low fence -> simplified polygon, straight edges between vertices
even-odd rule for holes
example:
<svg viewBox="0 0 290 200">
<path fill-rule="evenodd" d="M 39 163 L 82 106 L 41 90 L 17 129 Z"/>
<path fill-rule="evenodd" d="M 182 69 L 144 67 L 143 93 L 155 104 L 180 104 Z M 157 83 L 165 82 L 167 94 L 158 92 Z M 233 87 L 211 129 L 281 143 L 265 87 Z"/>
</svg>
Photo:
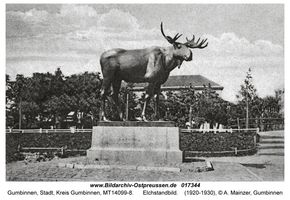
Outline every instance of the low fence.
<svg viewBox="0 0 290 200">
<path fill-rule="evenodd" d="M 92 129 L 70 129 L 26 129 L 22 130 L 18 129 L 6 129 L 6 156 L 7 162 L 14 160 L 17 160 L 17 153 L 22 152 L 57 152 L 61 154 L 67 154 L 71 155 L 75 154 L 82 155 L 86 155 L 86 150 L 90 148 L 92 136 Z M 222 129 L 224 130 L 210 129 L 205 130 L 197 129 L 180 129 L 180 150 L 184 151 L 185 156 L 208 156 L 237 155 L 250 154 L 255 152 L 256 144 L 256 136 L 259 129 Z"/>
<path fill-rule="evenodd" d="M 74 128 L 66 129 L 43 129 L 39 128 L 41 129 L 6 129 L 6 133 L 88 133 L 92 132 L 92 129 L 78 129 Z"/>
<path fill-rule="evenodd" d="M 259 128 L 261 132 L 262 131 L 267 131 L 280 130 L 284 130 L 284 118 L 249 118 L 249 122 L 248 127 L 251 128 Z M 234 128 L 245 128 L 246 126 L 246 119 L 244 118 L 238 118 L 230 121 L 230 126 Z"/>
<path fill-rule="evenodd" d="M 259 132 L 259 128 L 255 128 L 241 129 L 236 128 L 238 129 L 229 128 L 231 129 L 181 129 L 181 132 L 195 132 L 206 133 L 210 132 L 215 133 L 221 133 L 226 132 L 231 133 L 235 132 L 250 131 L 254 131 Z"/>
<path fill-rule="evenodd" d="M 89 149 L 91 145 L 92 129 L 29 129 L 21 130 L 17 129 L 12 130 L 6 130 L 6 158 L 7 162 L 13 161 L 18 159 L 19 152 L 57 152 L 61 154 L 65 153 L 70 155 L 74 154 L 78 154 L 85 155 L 87 149 Z"/>
</svg>

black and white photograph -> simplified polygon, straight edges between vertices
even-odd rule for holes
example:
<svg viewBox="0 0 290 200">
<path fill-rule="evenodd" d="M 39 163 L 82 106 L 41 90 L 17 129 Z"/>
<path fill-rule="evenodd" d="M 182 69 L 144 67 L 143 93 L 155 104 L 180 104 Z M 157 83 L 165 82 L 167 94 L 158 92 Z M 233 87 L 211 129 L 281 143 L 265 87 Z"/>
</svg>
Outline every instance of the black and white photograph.
<svg viewBox="0 0 290 200">
<path fill-rule="evenodd" d="M 152 184 L 155 189 L 140 189 L 142 195 L 189 195 L 199 195 L 196 190 L 180 191 L 170 187 L 175 183 L 185 187 L 199 187 L 205 182 L 240 182 L 245 183 L 264 182 L 283 183 L 285 179 L 285 158 L 284 133 L 285 115 L 284 12 L 285 7 L 283 3 L 228 4 L 224 3 L 208 4 L 195 3 L 153 4 L 134 4 L 100 3 L 78 4 L 72 2 L 63 4 L 39 3 L 5 3 L 5 76 L 5 134 L 5 183 L 55 182 L 94 183 L 80 190 L 63 191 L 51 190 L 22 191 L 11 188 L 5 193 L 9 196 L 94 195 L 105 196 L 109 193 L 91 187 L 107 187 L 102 184 L 124 184 L 128 187 L 135 187 L 140 183 Z M 283 190 L 258 190 L 240 191 L 200 191 L 202 195 L 269 195 L 273 197 L 283 195 Z M 124 190 L 121 195 L 134 195 L 134 191 Z M 161 190 L 153 183 L 164 184 Z"/>
</svg>

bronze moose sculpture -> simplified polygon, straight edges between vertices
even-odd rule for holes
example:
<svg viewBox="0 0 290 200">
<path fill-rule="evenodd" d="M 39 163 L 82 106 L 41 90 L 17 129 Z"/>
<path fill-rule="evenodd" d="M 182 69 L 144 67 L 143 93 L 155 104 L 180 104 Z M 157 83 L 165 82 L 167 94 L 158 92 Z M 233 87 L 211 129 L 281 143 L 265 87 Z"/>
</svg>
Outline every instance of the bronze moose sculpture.
<svg viewBox="0 0 290 200">
<path fill-rule="evenodd" d="M 183 43 L 177 42 L 177 39 L 181 37 L 182 34 L 177 33 L 173 38 L 164 34 L 162 21 L 161 23 L 161 32 L 164 37 L 172 46 L 166 47 L 157 47 L 155 46 L 143 49 L 126 50 L 124 49 L 112 49 L 105 52 L 101 55 L 100 61 L 103 77 L 103 81 L 101 93 L 102 102 L 101 115 L 101 120 L 107 120 L 105 116 L 105 101 L 111 94 L 110 88 L 112 87 L 112 99 L 115 104 L 121 120 L 123 120 L 122 112 L 119 103 L 119 98 L 118 96 L 122 80 L 131 83 L 136 83 L 145 82 L 149 83 L 146 91 L 145 100 L 141 116 L 142 120 L 146 121 L 145 113 L 146 107 L 151 98 L 156 94 L 156 108 L 158 114 L 158 106 L 160 89 L 162 84 L 165 83 L 168 78 L 171 71 L 176 67 L 180 68 L 183 61 L 192 61 L 192 53 L 190 49 L 198 48 L 202 49 L 208 46 L 207 39 L 200 40 L 200 37 L 195 43 L 195 35 L 190 41 L 186 37 L 187 42 Z"/>
</svg>

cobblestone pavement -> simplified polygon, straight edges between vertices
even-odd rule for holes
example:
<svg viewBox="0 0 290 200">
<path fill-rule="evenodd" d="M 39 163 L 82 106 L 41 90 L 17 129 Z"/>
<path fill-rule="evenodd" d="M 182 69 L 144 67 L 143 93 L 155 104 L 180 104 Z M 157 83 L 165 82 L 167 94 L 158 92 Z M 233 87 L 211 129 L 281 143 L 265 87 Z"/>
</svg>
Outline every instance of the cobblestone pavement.
<svg viewBox="0 0 290 200">
<path fill-rule="evenodd" d="M 60 159 L 46 162 L 34 163 L 30 163 L 26 164 L 22 161 L 7 164 L 6 169 L 7 181 L 261 181 L 258 177 L 249 172 L 246 167 L 236 163 L 217 162 L 213 162 L 214 171 L 200 172 L 196 172 L 188 170 L 184 172 L 145 171 L 118 169 L 75 169 L 63 167 L 59 167 L 58 163 L 67 160 L 65 159 Z M 188 166 L 193 164 L 184 164 Z M 68 162 L 72 162 L 70 158 Z"/>
<path fill-rule="evenodd" d="M 183 163 L 181 167 L 187 169 L 180 172 L 150 171 L 144 171 L 120 169 L 79 169 L 63 167 L 58 166 L 59 163 L 79 163 L 80 161 L 85 164 L 90 164 L 85 157 L 59 159 L 55 159 L 45 162 L 29 163 L 22 161 L 14 162 L 6 164 L 6 180 L 9 181 L 284 181 L 284 156 L 276 156 L 254 155 L 253 156 L 233 157 L 219 157 L 203 158 L 212 162 L 214 169 L 213 171 L 196 172 L 194 169 L 200 162 L 192 163 Z M 109 163 L 100 163 L 104 165 Z"/>
</svg>

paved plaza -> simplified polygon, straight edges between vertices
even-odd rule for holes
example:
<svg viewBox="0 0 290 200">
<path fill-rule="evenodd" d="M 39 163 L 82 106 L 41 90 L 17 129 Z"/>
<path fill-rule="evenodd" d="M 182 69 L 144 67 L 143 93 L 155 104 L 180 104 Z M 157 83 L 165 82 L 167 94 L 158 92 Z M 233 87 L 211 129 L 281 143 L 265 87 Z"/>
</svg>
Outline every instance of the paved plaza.
<svg viewBox="0 0 290 200">
<path fill-rule="evenodd" d="M 143 171 L 121 168 L 94 169 L 61 167 L 59 163 L 69 163 L 76 162 L 76 160 L 85 159 L 85 157 L 60 159 L 55 159 L 45 162 L 31 162 L 29 163 L 22 161 L 7 163 L 6 168 L 6 180 L 9 181 L 284 181 L 284 155 L 261 155 L 258 153 L 252 156 L 234 157 L 216 157 L 204 158 L 212 163 L 214 170 L 198 172 L 194 170 L 199 163 L 183 163 L 182 167 L 187 170 L 181 170 L 180 172 L 166 171 Z"/>
</svg>

